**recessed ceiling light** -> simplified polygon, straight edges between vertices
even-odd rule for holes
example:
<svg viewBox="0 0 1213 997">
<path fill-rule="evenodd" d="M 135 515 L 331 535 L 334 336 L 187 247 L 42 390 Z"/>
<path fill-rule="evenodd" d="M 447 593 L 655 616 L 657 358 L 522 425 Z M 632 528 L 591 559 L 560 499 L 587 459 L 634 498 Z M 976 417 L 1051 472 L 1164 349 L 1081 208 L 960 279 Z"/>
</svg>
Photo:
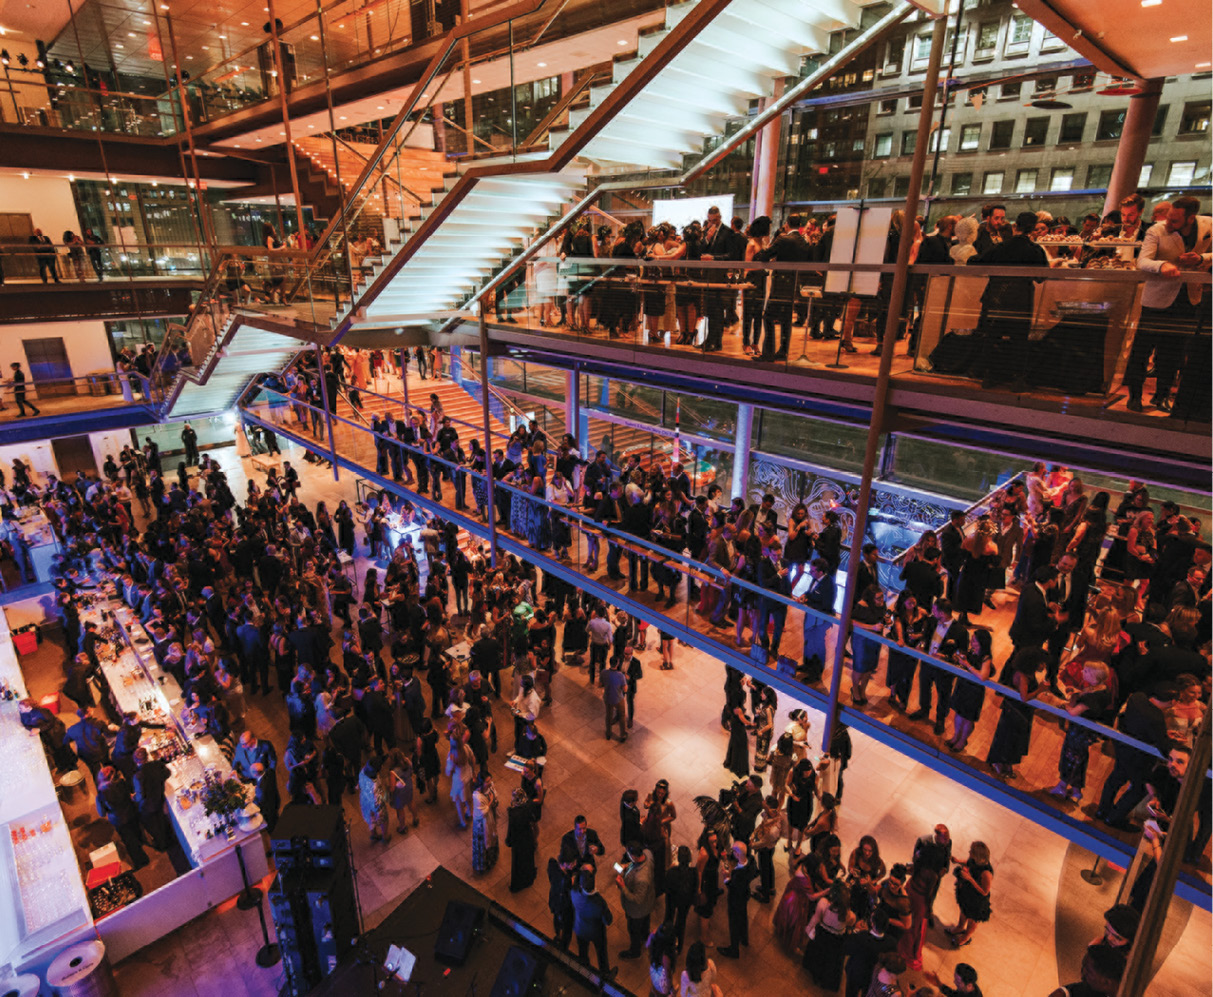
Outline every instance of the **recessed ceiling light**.
<svg viewBox="0 0 1213 997">
<path fill-rule="evenodd" d="M 1199 70 L 1208 69 L 1213 67 L 1213 63 L 1209 62 L 1204 62 L 1196 64 L 1195 68 Z"/>
<path fill-rule="evenodd" d="M 540 61 L 541 62 L 537 62 L 537 67 L 540 68 L 546 68 L 547 64 L 548 63 L 544 62 Z"/>
<path fill-rule="evenodd" d="M 317 35 L 311 35 L 309 40 L 315 41 L 319 41 L 319 36 Z"/>
<path fill-rule="evenodd" d="M 1141 7 L 1149 7 L 1158 6 L 1162 4 L 1162 0 L 1141 0 Z"/>
<path fill-rule="evenodd" d="M 249 22 L 241 22 L 241 26 L 245 26 L 245 27 L 249 26 Z"/>
<path fill-rule="evenodd" d="M 222 34 L 221 34 L 217 37 L 221 40 L 226 40 L 227 36 Z"/>
<path fill-rule="evenodd" d="M 28 172 L 23 172 L 22 174 L 23 178 L 27 180 L 30 179 L 30 173 Z"/>
<path fill-rule="evenodd" d="M 1178 35 L 1170 38 L 1171 43 L 1180 43 L 1185 42 L 1189 39 L 1187 35 Z"/>
<path fill-rule="evenodd" d="M 621 39 L 617 41 L 617 45 L 622 46 L 626 46 L 628 43 L 626 39 Z"/>
<path fill-rule="evenodd" d="M 192 61 L 193 60 L 193 56 L 192 55 L 188 55 L 185 57 L 187 62 L 188 61 Z"/>
<path fill-rule="evenodd" d="M 149 20 L 145 19 L 141 22 L 146 26 L 149 26 L 153 23 Z"/>
<path fill-rule="evenodd" d="M 340 120 L 344 121 L 347 120 L 347 116 L 340 116 L 339 119 Z"/>
<path fill-rule="evenodd" d="M 68 178 L 69 182 L 73 182 L 76 180 L 75 179 L 74 175 L 68 175 L 67 180 Z"/>
<path fill-rule="evenodd" d="M 124 44 L 122 43 L 115 43 L 114 47 L 120 49 L 124 49 Z"/>
<path fill-rule="evenodd" d="M 384 110 L 386 108 L 382 105 L 378 105 L 376 109 L 380 111 Z"/>
<path fill-rule="evenodd" d="M 133 32 L 128 32 L 128 33 L 127 37 L 132 38 L 136 38 L 137 34 Z"/>
<path fill-rule="evenodd" d="M 478 79 L 472 79 L 471 81 L 473 85 L 479 85 L 482 81 Z"/>
<path fill-rule="evenodd" d="M 209 47 L 207 46 L 202 46 L 202 51 L 209 51 Z"/>
</svg>

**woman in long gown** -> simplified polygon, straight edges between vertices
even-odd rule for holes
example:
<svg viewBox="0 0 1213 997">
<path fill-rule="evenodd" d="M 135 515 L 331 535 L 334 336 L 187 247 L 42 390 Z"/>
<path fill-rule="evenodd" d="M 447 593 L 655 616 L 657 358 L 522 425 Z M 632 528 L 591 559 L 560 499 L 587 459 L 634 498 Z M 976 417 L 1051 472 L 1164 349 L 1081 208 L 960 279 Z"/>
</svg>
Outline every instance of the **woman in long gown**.
<svg viewBox="0 0 1213 997">
<path fill-rule="evenodd" d="M 537 834 L 532 805 L 523 789 L 519 788 L 513 791 L 507 814 L 507 829 L 506 844 L 511 850 L 511 876 L 509 888 L 511 892 L 517 892 L 531 886 L 537 874 L 535 859 Z"/>
<path fill-rule="evenodd" d="M 1045 652 L 1036 648 L 1015 653 L 1004 667 L 999 677 L 999 683 L 1012 687 L 1014 691 L 1003 695 L 999 719 L 986 760 L 998 775 L 1008 778 L 1014 777 L 1013 767 L 1028 753 L 1034 712 L 1031 702 L 1042 690 L 1035 675 L 1045 662 Z"/>
<path fill-rule="evenodd" d="M 724 766 L 739 779 L 745 778 L 750 774 L 748 731 L 749 724 L 742 705 L 734 703 L 728 717 L 729 741 Z"/>
<path fill-rule="evenodd" d="M 816 790 L 816 771 L 812 762 L 807 758 L 801 758 L 792 769 L 788 784 L 787 811 L 789 830 L 789 847 L 795 853 L 804 837 L 811 820 Z"/>
<path fill-rule="evenodd" d="M 791 874 L 787 885 L 774 913 L 773 924 L 775 934 L 788 954 L 796 954 L 805 938 L 805 929 L 813 913 L 815 901 L 811 899 L 813 885 L 805 869 L 803 857 L 794 854 L 791 863 Z"/>
<path fill-rule="evenodd" d="M 360 811 L 370 830 L 371 842 L 383 841 L 387 834 L 388 816 L 388 800 L 380 778 L 382 759 L 378 756 L 373 756 L 366 763 L 360 773 L 358 782 Z"/>
<path fill-rule="evenodd" d="M 965 626 L 969 625 L 969 614 L 980 615 L 987 599 L 987 591 L 991 588 L 1001 562 L 1001 557 L 998 546 L 994 539 L 997 530 L 988 516 L 983 515 L 979 520 L 972 535 L 964 540 L 962 551 L 964 559 L 957 583 L 953 608 L 958 612 L 958 620 Z"/>
<path fill-rule="evenodd" d="M 481 773 L 476 780 L 472 800 L 473 821 L 472 832 L 472 867 L 475 872 L 485 872 L 495 865 L 498 855 L 497 811 L 498 802 L 491 776 L 487 773 Z"/>
</svg>

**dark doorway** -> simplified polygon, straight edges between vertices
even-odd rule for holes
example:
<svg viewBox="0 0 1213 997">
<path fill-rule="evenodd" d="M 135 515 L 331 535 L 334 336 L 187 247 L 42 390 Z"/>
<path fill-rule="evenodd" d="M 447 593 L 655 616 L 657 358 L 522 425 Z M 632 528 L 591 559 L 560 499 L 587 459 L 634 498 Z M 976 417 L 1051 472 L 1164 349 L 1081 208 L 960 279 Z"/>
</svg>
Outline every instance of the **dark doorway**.
<svg viewBox="0 0 1213 997">
<path fill-rule="evenodd" d="M 37 393 L 39 397 L 74 394 L 76 389 L 70 380 L 73 376 L 62 337 L 47 337 L 49 338 L 27 339 L 23 341 L 31 381 L 37 386 Z"/>
<path fill-rule="evenodd" d="M 60 472 L 60 478 L 67 483 L 74 483 L 78 476 L 77 471 L 86 472 L 92 478 L 98 477 L 98 470 L 93 450 L 87 435 L 56 438 L 51 441 L 53 453 Z"/>
<path fill-rule="evenodd" d="M 0 249 L 8 249 L 3 262 L 5 279 L 28 278 L 37 279 L 37 266 L 31 253 L 29 240 L 33 233 L 34 228 L 31 215 L 24 213 L 0 212 Z"/>
</svg>

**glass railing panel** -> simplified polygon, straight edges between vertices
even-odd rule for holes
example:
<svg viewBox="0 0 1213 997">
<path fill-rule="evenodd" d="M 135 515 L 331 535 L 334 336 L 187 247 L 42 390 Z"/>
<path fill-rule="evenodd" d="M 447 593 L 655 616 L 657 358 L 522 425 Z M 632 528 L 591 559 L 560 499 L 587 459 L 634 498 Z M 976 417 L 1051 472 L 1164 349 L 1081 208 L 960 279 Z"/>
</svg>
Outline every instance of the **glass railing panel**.
<svg viewBox="0 0 1213 997">
<path fill-rule="evenodd" d="M 688 355 L 720 353 L 723 359 L 768 365 L 787 371 L 876 379 L 892 283 L 892 265 L 722 263 L 536 256 L 492 287 L 478 304 L 502 330 L 515 327 L 557 339 L 585 339 Z M 1026 277 L 1022 269 L 931 267 L 912 270 L 892 353 L 890 375 L 913 390 L 962 389 L 1013 404 L 1030 394 L 1032 405 L 1078 411 L 1091 418 L 1123 418 L 1126 414 L 1126 360 L 1141 317 L 1141 289 L 1148 275 L 1125 269 L 1078 270 L 1045 268 Z M 1207 316 L 1201 315 L 1182 334 L 1180 369 L 1207 370 L 1210 341 Z M 1152 405 L 1146 414 L 1184 416 L 1169 420 L 1169 429 L 1209 417 L 1195 402 L 1203 397 L 1195 374 L 1172 400 L 1181 410 Z M 789 421 L 765 430 L 767 449 L 779 452 L 781 431 L 793 446 L 802 440 L 800 427 Z M 761 311 L 764 339 L 758 347 L 745 341 L 744 320 Z M 850 450 L 855 468 L 862 462 L 863 432 L 835 441 L 841 452 Z M 1208 286 L 1208 275 L 1193 275 L 1192 287 Z M 558 268 L 554 281 L 542 269 L 554 262 Z M 591 383 L 584 396 L 592 406 L 597 396 Z M 552 309 L 565 321 L 551 322 Z"/>
<path fill-rule="evenodd" d="M 143 278 L 205 278 L 211 271 L 210 253 L 196 244 L 86 244 L 82 242 L 72 244 L 54 243 L 42 246 L 5 244 L 3 248 L 5 282 L 65 282 L 72 283 Z"/>
</svg>

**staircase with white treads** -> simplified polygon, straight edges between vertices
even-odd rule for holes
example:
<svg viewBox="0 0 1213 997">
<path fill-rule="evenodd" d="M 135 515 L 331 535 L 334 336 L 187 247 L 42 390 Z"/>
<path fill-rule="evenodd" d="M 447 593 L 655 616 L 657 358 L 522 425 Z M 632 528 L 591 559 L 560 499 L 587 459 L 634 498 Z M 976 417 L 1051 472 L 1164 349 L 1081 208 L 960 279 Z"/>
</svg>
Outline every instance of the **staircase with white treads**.
<svg viewBox="0 0 1213 997">
<path fill-rule="evenodd" d="M 733 0 L 717 10 L 706 0 L 690 0 L 667 7 L 664 27 L 642 34 L 636 53 L 616 59 L 611 82 L 591 88 L 589 107 L 571 112 L 568 127 L 550 131 L 550 152 L 476 162 L 462 182 L 448 179 L 446 193 L 406 228 L 402 243 L 388 246 L 388 256 L 364 261 L 369 286 L 358 302 L 369 321 L 428 322 L 458 309 L 488 280 L 587 191 L 587 175 L 629 169 L 680 168 L 685 154 L 702 151 L 705 141 L 722 133 L 729 118 L 745 114 L 752 100 L 772 95 L 776 78 L 796 76 L 803 56 L 828 53 L 831 31 L 859 25 L 861 6 L 874 0 Z M 628 96 L 595 133 L 592 117 L 617 90 Z M 692 26 L 679 34 L 682 48 L 671 56 L 661 46 L 689 16 Z M 558 151 L 576 156 L 560 170 L 552 169 Z M 535 169 L 519 172 L 516 164 L 531 162 Z M 424 225 L 433 212 L 441 213 L 435 225 Z M 652 73 L 651 79 L 637 90 L 635 85 Z M 375 280 L 390 269 L 390 278 Z"/>
</svg>

